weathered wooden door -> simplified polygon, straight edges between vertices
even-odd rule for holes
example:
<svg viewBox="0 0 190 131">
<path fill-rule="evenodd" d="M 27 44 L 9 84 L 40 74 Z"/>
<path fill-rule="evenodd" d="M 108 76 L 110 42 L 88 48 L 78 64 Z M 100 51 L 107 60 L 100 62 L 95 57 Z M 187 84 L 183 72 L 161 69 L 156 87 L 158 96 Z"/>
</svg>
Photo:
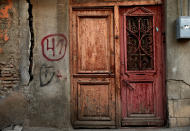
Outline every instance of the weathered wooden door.
<svg viewBox="0 0 190 131">
<path fill-rule="evenodd" d="M 73 9 L 71 18 L 72 22 L 72 28 L 71 37 L 72 41 L 71 48 L 72 75 L 71 79 L 72 87 L 72 122 L 75 128 L 78 128 L 82 127 L 87 128 L 96 128 L 115 127 L 115 91 L 114 68 L 114 53 L 113 30 L 113 10 L 104 8 L 105 9 L 90 9 Z"/>
<path fill-rule="evenodd" d="M 164 96 L 164 67 L 163 46 L 161 34 L 162 32 L 161 9 L 159 6 L 135 6 L 137 7 L 120 8 L 120 18 L 121 40 L 121 97 L 122 115 L 121 126 L 160 126 L 164 124 L 164 108 L 163 104 Z"/>
</svg>

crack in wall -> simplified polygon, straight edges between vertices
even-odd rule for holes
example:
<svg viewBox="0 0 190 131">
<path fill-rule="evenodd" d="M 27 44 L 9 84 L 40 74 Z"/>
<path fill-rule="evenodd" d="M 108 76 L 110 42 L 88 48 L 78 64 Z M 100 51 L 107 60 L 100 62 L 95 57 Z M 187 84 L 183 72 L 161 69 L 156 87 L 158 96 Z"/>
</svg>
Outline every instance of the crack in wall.
<svg viewBox="0 0 190 131">
<path fill-rule="evenodd" d="M 28 17 L 29 22 L 30 34 L 30 51 L 29 62 L 30 62 L 29 69 L 29 73 L 30 77 L 29 84 L 33 79 L 33 75 L 32 71 L 33 67 L 33 56 L 34 42 L 34 36 L 33 21 L 33 17 L 32 12 L 33 6 L 31 2 L 31 0 L 26 0 L 28 4 L 29 8 L 28 6 L 28 11 L 29 19 Z"/>
<path fill-rule="evenodd" d="M 181 82 L 185 84 L 190 87 L 190 84 L 186 82 L 183 80 L 171 79 L 167 79 L 167 81 L 174 81 Z"/>
</svg>

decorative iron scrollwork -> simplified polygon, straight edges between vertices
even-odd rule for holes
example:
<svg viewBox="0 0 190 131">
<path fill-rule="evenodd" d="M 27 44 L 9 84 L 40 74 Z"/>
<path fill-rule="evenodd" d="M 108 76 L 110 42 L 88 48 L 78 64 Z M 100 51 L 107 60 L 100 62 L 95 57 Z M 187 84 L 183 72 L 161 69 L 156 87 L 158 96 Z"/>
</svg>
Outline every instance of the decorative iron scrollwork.
<svg viewBox="0 0 190 131">
<path fill-rule="evenodd" d="M 133 71 L 136 70 L 153 70 L 154 68 L 154 58 L 153 31 L 153 17 L 151 16 L 127 16 L 126 19 L 126 25 L 127 49 L 127 70 Z"/>
</svg>

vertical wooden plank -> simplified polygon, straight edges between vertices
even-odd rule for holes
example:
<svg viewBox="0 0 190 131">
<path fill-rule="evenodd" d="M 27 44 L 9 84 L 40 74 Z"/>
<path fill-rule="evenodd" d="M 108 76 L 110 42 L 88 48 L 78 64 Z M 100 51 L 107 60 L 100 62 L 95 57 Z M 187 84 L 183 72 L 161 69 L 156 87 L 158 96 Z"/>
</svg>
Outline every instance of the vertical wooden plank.
<svg viewBox="0 0 190 131">
<path fill-rule="evenodd" d="M 163 114 L 164 116 L 163 117 L 165 121 L 165 125 L 166 123 L 168 119 L 167 120 L 168 115 L 167 114 L 167 109 L 166 111 L 167 107 L 167 101 L 166 86 L 166 82 L 165 84 L 166 76 L 166 38 L 165 34 L 166 36 L 165 31 L 165 13 L 166 11 L 165 6 L 166 2 L 165 0 L 161 0 L 163 1 L 163 3 L 161 7 L 162 12 L 161 15 L 161 20 L 162 26 L 161 24 L 162 28 L 162 37 L 161 35 L 162 39 L 162 48 L 161 46 L 162 50 L 162 55 L 163 53 L 162 57 L 163 61 L 162 63 L 163 71 L 163 75 L 162 79 L 163 83 L 162 81 L 163 91 L 163 111 L 164 109 Z"/>
<path fill-rule="evenodd" d="M 120 120 L 121 116 L 121 112 L 120 99 L 120 42 L 119 35 L 120 37 L 119 32 L 120 34 L 119 29 L 119 8 L 118 6 L 114 6 L 114 31 L 115 37 L 114 35 L 115 41 L 114 40 L 115 44 L 115 77 L 116 75 L 115 79 L 116 97 L 116 123 L 117 127 L 120 127 L 121 123 L 120 125 L 121 121 Z"/>
<path fill-rule="evenodd" d="M 164 17 L 163 13 L 164 14 L 163 8 L 161 5 L 159 8 L 158 6 L 158 10 L 157 13 L 159 17 L 158 16 L 158 21 L 156 21 L 160 24 L 158 24 L 161 29 L 161 33 L 159 33 L 160 41 L 159 40 L 160 46 L 160 55 L 161 53 L 160 58 L 160 64 L 162 68 L 160 68 L 161 71 L 159 72 L 162 72 L 161 76 L 160 81 L 162 81 L 162 88 L 160 90 L 160 95 L 163 97 L 160 102 L 161 104 L 162 102 L 161 106 L 158 107 L 158 109 L 162 108 L 163 111 L 158 113 L 160 113 L 160 116 L 162 116 L 162 118 L 164 121 L 165 123 L 166 117 L 166 95 L 165 82 L 166 76 L 165 72 L 166 68 L 165 65 L 166 67 L 165 62 L 165 32 L 164 23 L 161 21 L 164 21 Z"/>
</svg>

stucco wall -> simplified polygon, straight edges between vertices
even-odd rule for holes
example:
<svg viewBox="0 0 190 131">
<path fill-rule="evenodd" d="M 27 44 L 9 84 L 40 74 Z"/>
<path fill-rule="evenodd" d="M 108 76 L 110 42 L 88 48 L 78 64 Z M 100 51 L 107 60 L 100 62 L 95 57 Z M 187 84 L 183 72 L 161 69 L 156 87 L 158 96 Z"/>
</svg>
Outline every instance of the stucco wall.
<svg viewBox="0 0 190 131">
<path fill-rule="evenodd" d="M 68 5 L 68 1 L 62 0 L 54 0 L 56 1 L 48 0 L 42 0 L 38 1 L 32 1 L 33 9 L 33 21 L 34 37 L 33 60 L 33 79 L 30 85 L 30 93 L 29 116 L 29 126 L 46 126 L 63 128 L 67 128 L 69 125 L 70 114 L 69 109 L 70 89 L 69 62 L 69 42 L 68 35 L 69 37 Z M 47 50 L 46 45 L 50 48 L 53 46 L 52 39 L 55 39 L 55 49 L 51 49 Z M 44 38 L 46 38 L 43 43 L 41 43 Z M 63 39 L 63 43 L 58 41 Z M 47 38 L 50 41 L 47 44 Z M 47 37 L 48 35 L 52 35 L 51 37 Z M 61 35 L 61 37 L 56 35 L 57 34 Z M 52 55 L 55 53 L 55 56 Z"/>
<path fill-rule="evenodd" d="M 180 6 L 177 0 L 167 0 L 166 7 L 166 38 L 167 39 L 166 46 L 166 63 L 167 85 L 167 89 L 169 113 L 169 120 L 170 126 L 189 126 L 190 124 L 190 71 L 189 64 L 190 52 L 189 54 L 190 48 L 190 40 L 186 39 L 187 40 L 176 40 L 176 26 L 175 22 L 179 15 Z M 184 7 L 187 6 L 187 1 L 184 1 L 183 15 L 187 15 L 187 8 Z"/>
</svg>

